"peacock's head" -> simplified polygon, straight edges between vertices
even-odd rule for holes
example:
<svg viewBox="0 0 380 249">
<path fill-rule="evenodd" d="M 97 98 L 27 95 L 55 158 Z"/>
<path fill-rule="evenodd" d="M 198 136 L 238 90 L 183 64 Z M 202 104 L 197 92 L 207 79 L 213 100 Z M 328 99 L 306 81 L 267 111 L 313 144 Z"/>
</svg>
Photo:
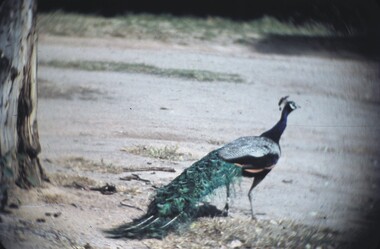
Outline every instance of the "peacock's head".
<svg viewBox="0 0 380 249">
<path fill-rule="evenodd" d="M 289 113 L 298 108 L 300 108 L 301 107 L 294 102 L 295 101 L 290 101 L 288 100 L 289 96 L 286 96 L 281 98 L 278 105 L 279 105 L 279 109 L 281 110 L 283 109 L 288 111 L 288 113 Z"/>
</svg>

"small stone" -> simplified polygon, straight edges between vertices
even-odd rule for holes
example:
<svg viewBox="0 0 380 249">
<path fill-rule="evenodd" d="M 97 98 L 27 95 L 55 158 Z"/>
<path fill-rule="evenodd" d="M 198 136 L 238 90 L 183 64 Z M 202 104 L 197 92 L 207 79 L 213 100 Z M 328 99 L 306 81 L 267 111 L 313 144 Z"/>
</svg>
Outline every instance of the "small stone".
<svg viewBox="0 0 380 249">
<path fill-rule="evenodd" d="M 310 244 L 306 244 L 305 249 L 311 249 L 311 245 Z"/>
<path fill-rule="evenodd" d="M 283 179 L 282 182 L 286 184 L 290 184 L 294 182 L 293 181 L 292 179 Z"/>
<path fill-rule="evenodd" d="M 274 220 L 270 220 L 270 223 L 274 225 L 278 225 L 278 223 Z"/>
<path fill-rule="evenodd" d="M 309 214 L 314 217 L 318 215 L 318 212 L 314 211 L 310 212 Z"/>
<path fill-rule="evenodd" d="M 60 212 L 56 212 L 58 213 L 54 213 L 53 216 L 55 218 L 59 218 L 57 217 L 61 216 L 62 213 Z"/>
<path fill-rule="evenodd" d="M 93 249 L 93 247 L 88 243 L 87 242 L 84 246 L 84 249 Z"/>
<path fill-rule="evenodd" d="M 36 221 L 40 223 L 44 223 L 47 221 L 43 218 L 37 218 Z"/>
<path fill-rule="evenodd" d="M 12 204 L 9 204 L 9 208 L 14 209 L 18 209 L 19 207 L 20 206 L 14 203 L 10 203 Z"/>
<path fill-rule="evenodd" d="M 229 248 L 238 248 L 242 246 L 244 244 L 239 240 L 236 239 L 232 241 L 229 243 Z"/>
<path fill-rule="evenodd" d="M 260 235 L 263 229 L 256 227 L 255 230 L 255 232 L 259 235 Z"/>
</svg>

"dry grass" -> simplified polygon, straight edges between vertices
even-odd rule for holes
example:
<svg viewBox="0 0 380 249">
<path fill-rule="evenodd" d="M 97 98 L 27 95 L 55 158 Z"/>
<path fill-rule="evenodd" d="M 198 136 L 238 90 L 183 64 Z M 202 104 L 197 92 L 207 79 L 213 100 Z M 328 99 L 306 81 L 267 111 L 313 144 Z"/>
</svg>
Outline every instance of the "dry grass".
<svg viewBox="0 0 380 249">
<path fill-rule="evenodd" d="M 121 185 L 119 186 L 117 186 L 117 191 L 121 193 L 125 193 L 129 195 L 127 196 L 138 196 L 145 193 L 145 191 L 140 187 L 128 187 Z"/>
<path fill-rule="evenodd" d="M 59 161 L 59 163 L 64 165 L 64 167 L 65 167 L 78 172 L 83 171 L 87 171 L 103 173 L 118 174 L 122 173 L 124 168 L 116 166 L 111 163 L 105 163 L 102 159 L 100 162 L 96 162 L 86 159 L 82 157 L 67 157 L 69 158 L 64 158 Z"/>
<path fill-rule="evenodd" d="M 226 144 L 226 142 L 224 141 L 213 139 L 209 139 L 207 142 L 210 144 L 214 145 L 218 145 L 218 146 Z"/>
<path fill-rule="evenodd" d="M 177 146 L 167 146 L 161 147 L 145 146 L 139 145 L 137 146 L 129 147 L 125 147 L 121 149 L 121 150 L 132 154 L 159 159 L 172 161 L 176 161 L 193 160 L 192 156 L 190 153 L 186 154 L 178 151 L 179 147 Z"/>
<path fill-rule="evenodd" d="M 327 145 L 323 146 L 320 146 L 316 148 L 317 151 L 325 153 L 339 153 L 354 154 L 361 155 L 376 156 L 378 155 L 380 151 L 379 149 L 369 145 L 365 145 L 361 146 L 359 145 L 355 146 L 351 145 L 347 145 L 340 147 L 334 147 Z"/>
<path fill-rule="evenodd" d="M 83 70 L 90 71 L 112 71 L 117 72 L 132 73 L 147 74 L 170 78 L 175 78 L 184 79 L 207 82 L 220 81 L 238 83 L 244 82 L 244 79 L 240 75 L 227 73 L 209 71 L 205 70 L 181 69 L 165 68 L 161 68 L 151 65 L 135 63 L 110 62 L 102 61 L 62 61 L 55 60 L 47 62 L 40 61 L 38 65 L 55 67 L 62 68 L 67 68 Z"/>
<path fill-rule="evenodd" d="M 56 185 L 60 186 L 71 187 L 75 187 L 76 185 L 87 186 L 96 186 L 97 182 L 94 180 L 87 177 L 80 176 L 76 175 L 68 175 L 61 173 L 50 174 L 49 177 L 50 181 Z"/>
<path fill-rule="evenodd" d="M 313 227 L 302 225 L 298 225 L 292 222 L 287 221 L 263 220 L 256 221 L 239 217 L 237 218 L 203 218 L 192 224 L 188 230 L 179 236 L 175 234 L 171 234 L 162 241 L 149 242 L 150 248 L 246 248 L 336 248 L 337 239 L 338 233 L 327 229 L 320 229 Z"/>
<path fill-rule="evenodd" d="M 185 45 L 191 43 L 208 41 L 227 44 L 246 41 L 261 35 L 273 34 L 278 35 L 329 36 L 336 34 L 332 28 L 315 22 L 311 22 L 300 25 L 295 25 L 289 22 L 285 23 L 271 17 L 265 17 L 250 21 L 235 21 L 223 18 L 213 17 L 202 18 L 200 17 L 179 17 L 168 15 L 136 14 L 129 14 L 112 18 L 106 18 L 94 15 L 88 15 L 70 14 L 62 12 L 54 12 L 46 14 L 39 14 L 38 19 L 38 26 L 40 33 L 55 35 L 90 37 L 114 37 L 143 40 L 157 40 L 165 42 L 172 42 Z"/>
<path fill-rule="evenodd" d="M 57 204 L 64 203 L 64 197 L 62 195 L 58 194 L 44 194 L 42 197 L 42 201 L 48 204 Z"/>
<path fill-rule="evenodd" d="M 41 78 L 39 78 L 38 81 L 39 85 L 38 90 L 38 98 L 55 99 L 71 99 L 78 98 L 82 100 L 97 100 L 101 96 L 106 94 L 97 89 L 86 86 L 79 86 L 67 87 L 63 88 L 55 83 Z"/>
</svg>

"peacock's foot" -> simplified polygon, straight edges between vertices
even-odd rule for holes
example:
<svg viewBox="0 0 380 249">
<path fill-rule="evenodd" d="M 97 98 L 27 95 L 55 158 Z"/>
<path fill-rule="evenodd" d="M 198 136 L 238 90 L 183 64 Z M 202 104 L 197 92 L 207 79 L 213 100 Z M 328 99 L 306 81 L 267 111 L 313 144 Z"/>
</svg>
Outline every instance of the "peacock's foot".
<svg viewBox="0 0 380 249">
<path fill-rule="evenodd" d="M 223 210 L 222 213 L 223 218 L 224 217 L 228 217 L 228 210 Z"/>
<path fill-rule="evenodd" d="M 228 215 L 229 210 L 229 206 L 230 205 L 226 204 L 222 212 L 222 216 L 227 217 Z"/>
<path fill-rule="evenodd" d="M 251 220 L 257 220 L 257 218 L 254 212 L 253 211 L 252 209 L 251 212 Z"/>
</svg>

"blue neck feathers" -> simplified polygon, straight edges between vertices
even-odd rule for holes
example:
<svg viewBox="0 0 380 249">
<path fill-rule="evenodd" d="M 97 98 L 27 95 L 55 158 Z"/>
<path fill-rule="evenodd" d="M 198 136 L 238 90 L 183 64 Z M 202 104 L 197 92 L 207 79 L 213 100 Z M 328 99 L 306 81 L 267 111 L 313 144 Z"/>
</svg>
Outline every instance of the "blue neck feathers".
<svg viewBox="0 0 380 249">
<path fill-rule="evenodd" d="M 288 108 L 284 108 L 281 115 L 281 119 L 277 122 L 275 126 L 274 126 L 269 130 L 260 135 L 263 137 L 265 137 L 269 138 L 275 142 L 278 143 L 286 127 L 287 123 L 287 119 L 288 115 L 290 112 Z"/>
</svg>

